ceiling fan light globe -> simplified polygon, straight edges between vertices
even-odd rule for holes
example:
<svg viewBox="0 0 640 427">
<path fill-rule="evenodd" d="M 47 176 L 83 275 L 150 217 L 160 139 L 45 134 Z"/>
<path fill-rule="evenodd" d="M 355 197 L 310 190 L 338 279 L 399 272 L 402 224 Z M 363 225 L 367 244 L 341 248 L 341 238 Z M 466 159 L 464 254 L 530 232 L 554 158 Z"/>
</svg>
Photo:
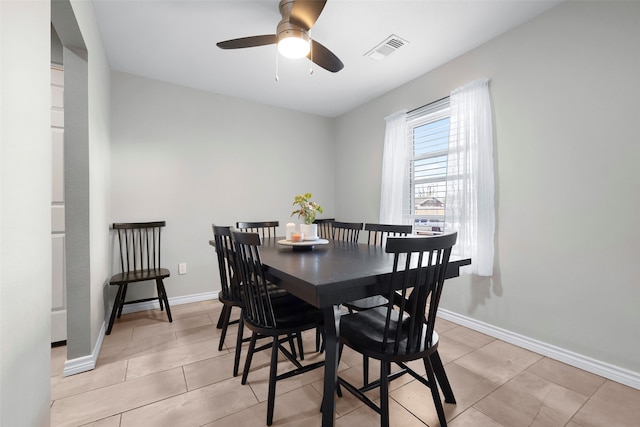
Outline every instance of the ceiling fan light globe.
<svg viewBox="0 0 640 427">
<path fill-rule="evenodd" d="M 310 51 L 310 44 L 308 40 L 294 36 L 290 36 L 281 39 L 278 43 L 278 50 L 283 56 L 294 59 L 299 58 L 305 57 Z"/>
</svg>

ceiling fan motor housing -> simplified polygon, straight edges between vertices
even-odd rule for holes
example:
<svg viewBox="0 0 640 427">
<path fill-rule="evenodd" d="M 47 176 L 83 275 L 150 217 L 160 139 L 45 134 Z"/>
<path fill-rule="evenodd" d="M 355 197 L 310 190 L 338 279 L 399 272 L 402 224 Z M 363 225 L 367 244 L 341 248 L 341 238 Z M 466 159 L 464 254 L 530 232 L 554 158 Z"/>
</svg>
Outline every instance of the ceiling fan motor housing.
<svg viewBox="0 0 640 427">
<path fill-rule="evenodd" d="M 277 37 L 278 41 L 279 41 L 285 38 L 294 37 L 302 39 L 309 42 L 309 36 L 307 31 L 298 26 L 291 23 L 287 20 L 282 19 L 277 27 Z"/>
</svg>

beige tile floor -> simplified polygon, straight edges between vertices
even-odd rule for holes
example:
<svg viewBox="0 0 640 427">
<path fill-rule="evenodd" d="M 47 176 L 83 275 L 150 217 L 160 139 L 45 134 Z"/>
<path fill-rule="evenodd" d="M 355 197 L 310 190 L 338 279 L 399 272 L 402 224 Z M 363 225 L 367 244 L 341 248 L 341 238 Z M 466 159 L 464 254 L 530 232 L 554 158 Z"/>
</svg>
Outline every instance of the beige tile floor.
<svg viewBox="0 0 640 427">
<path fill-rule="evenodd" d="M 124 315 L 114 326 L 112 334 L 105 338 L 96 368 L 92 371 L 64 378 L 62 374 L 66 353 L 66 347 L 53 348 L 51 368 L 51 426 L 98 426 L 102 427 L 189 426 L 224 427 L 263 426 L 266 422 L 266 402 L 269 354 L 267 350 L 254 358 L 248 384 L 244 386 L 231 375 L 237 326 L 231 326 L 223 351 L 217 351 L 219 331 L 215 326 L 222 306 L 217 300 L 172 307 L 173 323 L 168 323 L 164 314 L 157 310 Z M 444 320 L 439 318 L 437 327 L 441 336 L 440 351 L 457 400 L 457 405 L 444 404 L 450 427 L 515 427 L 519 426 L 616 427 L 640 427 L 640 391 L 605 379 Z M 322 369 L 278 382 L 273 426 L 304 427 L 319 426 L 322 382 Z M 392 383 L 390 406 L 392 427 L 439 426 L 429 390 L 408 375 Z M 347 393 L 337 401 L 337 427 L 379 426 L 379 416 Z M 361 380 L 362 357 L 346 349 L 340 365 L 340 375 L 357 382 Z M 315 332 L 304 335 L 306 352 L 314 348 Z M 307 352 L 306 361 L 322 356 Z M 379 368 L 372 362 L 371 375 Z"/>
</svg>

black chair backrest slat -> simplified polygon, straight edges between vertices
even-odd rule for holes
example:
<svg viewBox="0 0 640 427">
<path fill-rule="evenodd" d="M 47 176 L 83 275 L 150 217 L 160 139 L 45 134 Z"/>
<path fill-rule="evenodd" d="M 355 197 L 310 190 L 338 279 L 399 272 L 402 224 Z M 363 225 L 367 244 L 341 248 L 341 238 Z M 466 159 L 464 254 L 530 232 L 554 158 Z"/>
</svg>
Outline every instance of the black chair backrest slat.
<svg viewBox="0 0 640 427">
<path fill-rule="evenodd" d="M 335 218 L 324 218 L 322 219 L 316 219 L 313 223 L 318 225 L 318 237 L 325 239 L 333 239 L 333 223 L 335 220 Z"/>
<path fill-rule="evenodd" d="M 357 242 L 359 237 L 359 233 L 363 227 L 363 223 L 347 222 L 342 222 L 334 221 L 332 224 L 333 229 L 332 234 L 332 238 L 333 240 L 349 242 Z"/>
<path fill-rule="evenodd" d="M 134 223 L 113 223 L 112 228 L 117 231 L 120 254 L 120 261 L 122 272 L 127 273 L 134 271 L 149 270 L 157 270 L 161 268 L 161 234 L 162 228 L 166 225 L 165 221 L 154 221 L 156 222 Z"/>
<path fill-rule="evenodd" d="M 269 291 L 269 287 L 264 272 L 259 252 L 260 240 L 260 235 L 257 233 L 232 231 L 232 238 L 234 245 L 236 256 L 236 267 L 243 287 L 244 309 L 244 318 L 249 321 L 263 328 L 276 328 L 277 326 Z"/>
<path fill-rule="evenodd" d="M 240 285 L 237 274 L 235 272 L 235 254 L 231 237 L 231 226 L 220 226 L 212 225 L 221 283 L 222 293 L 225 298 L 239 302 L 241 301 L 241 292 Z"/>
<path fill-rule="evenodd" d="M 388 237 L 401 237 L 406 236 L 412 233 L 412 225 L 406 225 L 380 224 L 372 223 L 366 223 L 363 230 L 368 231 L 368 244 L 375 246 L 384 246 Z"/>
<path fill-rule="evenodd" d="M 244 232 L 258 233 L 263 239 L 276 237 L 276 230 L 279 225 L 279 221 L 258 221 L 254 222 L 236 222 L 236 228 Z"/>
</svg>

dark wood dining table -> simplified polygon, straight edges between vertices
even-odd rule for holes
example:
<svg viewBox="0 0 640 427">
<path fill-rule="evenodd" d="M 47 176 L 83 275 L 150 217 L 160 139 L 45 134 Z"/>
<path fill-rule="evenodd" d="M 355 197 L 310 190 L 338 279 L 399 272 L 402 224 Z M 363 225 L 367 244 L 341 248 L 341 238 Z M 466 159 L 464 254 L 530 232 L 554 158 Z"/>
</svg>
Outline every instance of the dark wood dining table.
<svg viewBox="0 0 640 427">
<path fill-rule="evenodd" d="M 393 255 L 386 253 L 383 247 L 347 242 L 330 241 L 326 244 L 319 244 L 306 249 L 278 244 L 281 238 L 264 239 L 259 252 L 268 277 L 272 282 L 323 311 L 325 326 L 325 368 L 323 393 L 322 420 L 322 427 L 333 426 L 335 421 L 335 402 L 338 362 L 338 344 L 341 304 L 364 297 L 389 293 L 389 278 L 393 267 Z M 460 267 L 471 264 L 471 258 L 454 259 L 453 256 L 447 268 L 446 278 L 458 277 L 460 273 Z"/>
</svg>

